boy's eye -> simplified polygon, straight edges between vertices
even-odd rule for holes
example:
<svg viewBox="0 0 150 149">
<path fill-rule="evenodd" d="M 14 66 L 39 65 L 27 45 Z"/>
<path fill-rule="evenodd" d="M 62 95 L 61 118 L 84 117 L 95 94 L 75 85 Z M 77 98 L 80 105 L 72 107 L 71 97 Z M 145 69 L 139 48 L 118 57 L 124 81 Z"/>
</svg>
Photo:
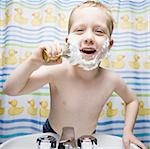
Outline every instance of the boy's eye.
<svg viewBox="0 0 150 149">
<path fill-rule="evenodd" d="M 77 29 L 74 31 L 78 34 L 82 34 L 84 31 L 84 29 Z"/>
<path fill-rule="evenodd" d="M 80 32 L 85 31 L 82 29 L 78 29 L 75 31 Z"/>
<path fill-rule="evenodd" d="M 95 33 L 101 35 L 105 33 L 101 30 L 95 30 Z"/>
</svg>

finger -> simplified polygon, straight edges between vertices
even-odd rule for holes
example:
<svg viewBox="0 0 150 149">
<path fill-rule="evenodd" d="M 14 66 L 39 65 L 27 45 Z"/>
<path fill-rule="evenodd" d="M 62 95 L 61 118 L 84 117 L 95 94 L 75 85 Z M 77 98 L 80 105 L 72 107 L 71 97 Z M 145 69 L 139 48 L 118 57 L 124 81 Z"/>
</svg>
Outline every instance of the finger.
<svg viewBox="0 0 150 149">
<path fill-rule="evenodd" d="M 58 55 L 58 51 L 56 50 L 56 46 L 57 45 L 53 44 L 49 47 L 51 48 L 51 53 L 50 60 L 53 61 L 54 61 L 54 64 L 56 60 L 60 58 L 60 55 Z"/>
<path fill-rule="evenodd" d="M 146 149 L 146 146 L 139 140 L 137 139 L 135 139 L 131 142 L 136 145 L 140 148 L 142 149 Z"/>
<path fill-rule="evenodd" d="M 135 145 L 136 145 L 141 149 L 147 149 L 145 145 L 144 144 L 140 142 L 136 142 Z"/>
<path fill-rule="evenodd" d="M 49 64 L 51 65 L 60 64 L 62 63 L 62 58 L 60 57 L 55 60 L 54 58 L 51 58 L 49 62 L 46 64 L 50 65 Z"/>
<path fill-rule="evenodd" d="M 58 55 L 57 47 L 56 44 L 52 44 L 50 45 L 46 44 L 46 45 L 41 47 L 42 49 L 42 56 L 46 63 L 52 63 L 50 64 L 55 63 L 53 64 L 57 63 L 61 63 L 63 61 L 59 60 L 58 62 L 55 60 L 60 59 L 60 55 Z"/>
</svg>

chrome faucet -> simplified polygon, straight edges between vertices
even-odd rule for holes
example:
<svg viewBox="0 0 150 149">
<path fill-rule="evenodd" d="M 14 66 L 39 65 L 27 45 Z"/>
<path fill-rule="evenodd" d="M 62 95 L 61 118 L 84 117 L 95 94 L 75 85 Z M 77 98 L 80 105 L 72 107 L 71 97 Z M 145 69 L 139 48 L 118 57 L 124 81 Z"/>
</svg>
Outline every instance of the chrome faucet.
<svg viewBox="0 0 150 149">
<path fill-rule="evenodd" d="M 77 149 L 77 147 L 75 137 L 75 132 L 73 127 L 63 127 L 62 132 L 62 133 L 59 143 L 58 149 Z"/>
</svg>

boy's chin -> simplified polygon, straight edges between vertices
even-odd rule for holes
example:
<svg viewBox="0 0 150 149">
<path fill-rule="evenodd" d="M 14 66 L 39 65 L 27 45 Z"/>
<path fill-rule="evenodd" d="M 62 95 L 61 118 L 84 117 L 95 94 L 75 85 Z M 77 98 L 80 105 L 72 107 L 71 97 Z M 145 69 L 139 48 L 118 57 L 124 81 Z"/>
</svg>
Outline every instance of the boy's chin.
<svg viewBox="0 0 150 149">
<path fill-rule="evenodd" d="M 86 61 L 88 60 L 83 60 L 79 62 L 79 67 L 83 68 L 85 70 L 89 70 L 87 71 L 93 70 L 99 67 L 101 61 L 97 59 L 91 59 L 93 60 L 90 60 Z"/>
<path fill-rule="evenodd" d="M 84 60 L 89 61 L 94 60 L 95 56 L 96 55 L 89 55 L 91 54 L 86 55 L 88 54 L 83 54 L 82 57 Z"/>
<path fill-rule="evenodd" d="M 84 70 L 89 71 L 95 70 L 100 66 L 98 64 L 92 65 L 82 65 L 84 64 L 78 66 Z"/>
</svg>

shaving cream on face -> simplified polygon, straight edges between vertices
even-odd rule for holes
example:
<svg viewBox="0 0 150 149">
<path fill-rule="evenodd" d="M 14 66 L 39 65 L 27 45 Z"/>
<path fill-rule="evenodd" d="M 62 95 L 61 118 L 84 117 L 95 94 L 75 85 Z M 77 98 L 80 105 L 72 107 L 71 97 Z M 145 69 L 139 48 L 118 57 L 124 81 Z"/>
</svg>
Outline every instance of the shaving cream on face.
<svg viewBox="0 0 150 149">
<path fill-rule="evenodd" d="M 70 64 L 75 65 L 77 65 L 85 70 L 92 70 L 98 67 L 99 67 L 99 65 L 102 60 L 106 55 L 109 50 L 109 39 L 107 38 L 104 42 L 102 48 L 96 51 L 100 51 L 95 55 L 93 55 L 92 60 L 87 60 L 83 58 L 82 54 L 79 49 L 80 49 L 80 45 L 78 40 L 72 37 L 68 39 L 68 46 L 70 53 L 70 57 L 68 59 L 70 63 Z"/>
<path fill-rule="evenodd" d="M 74 38 L 74 40 L 70 38 L 68 39 L 68 43 L 67 47 L 69 51 L 69 55 L 68 59 L 70 63 L 70 64 L 75 65 L 79 64 L 82 59 L 82 56 L 79 49 L 79 44 L 78 40 L 75 40 Z"/>
</svg>

